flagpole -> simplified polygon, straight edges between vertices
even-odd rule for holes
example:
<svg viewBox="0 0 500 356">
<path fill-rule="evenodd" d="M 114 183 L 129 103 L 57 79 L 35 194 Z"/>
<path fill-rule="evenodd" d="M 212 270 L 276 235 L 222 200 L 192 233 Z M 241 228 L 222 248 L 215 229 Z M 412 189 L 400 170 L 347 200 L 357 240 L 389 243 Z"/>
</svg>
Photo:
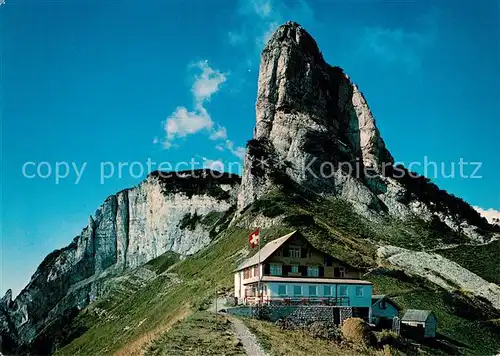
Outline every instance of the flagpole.
<svg viewBox="0 0 500 356">
<path fill-rule="evenodd" d="M 262 303 L 262 299 L 261 284 L 261 268 L 260 249 L 260 243 L 261 239 L 260 235 L 260 231 L 259 230 L 258 247 L 258 291 L 259 303 L 259 307 Z"/>
</svg>

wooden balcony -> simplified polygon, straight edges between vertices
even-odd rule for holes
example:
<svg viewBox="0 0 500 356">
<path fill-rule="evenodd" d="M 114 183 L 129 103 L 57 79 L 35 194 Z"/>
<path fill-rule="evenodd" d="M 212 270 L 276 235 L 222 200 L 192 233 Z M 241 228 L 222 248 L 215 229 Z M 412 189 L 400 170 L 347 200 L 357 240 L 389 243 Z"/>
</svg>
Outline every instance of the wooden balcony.
<svg viewBox="0 0 500 356">
<path fill-rule="evenodd" d="M 337 306 L 350 306 L 349 297 L 337 297 L 339 298 L 331 297 L 299 297 L 301 296 L 293 297 L 276 297 L 262 296 L 262 300 L 261 300 L 263 304 L 286 305 L 294 306 L 299 305 L 314 305 Z M 253 295 L 245 297 L 246 303 L 252 305 L 259 304 L 259 297 Z"/>
</svg>

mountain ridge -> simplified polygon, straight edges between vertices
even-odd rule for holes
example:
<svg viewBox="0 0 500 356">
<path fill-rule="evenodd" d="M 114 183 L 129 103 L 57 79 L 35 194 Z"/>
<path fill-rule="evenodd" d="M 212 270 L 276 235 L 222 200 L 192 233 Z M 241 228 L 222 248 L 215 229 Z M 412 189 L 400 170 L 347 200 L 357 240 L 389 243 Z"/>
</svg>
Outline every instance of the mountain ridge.
<svg viewBox="0 0 500 356">
<path fill-rule="evenodd" d="M 48 255 L 42 262 L 28 284 L 13 301 L 9 290 L 0 302 L 0 323 L 2 339 L 18 345 L 31 345 L 46 325 L 63 318 L 66 312 L 76 309 L 76 314 L 108 295 L 107 281 L 130 272 L 169 252 L 185 256 L 202 256 L 214 244 L 223 242 L 233 230 L 260 227 L 271 229 L 302 228 L 319 247 L 367 269 L 377 267 L 376 246 L 393 244 L 421 249 L 490 242 L 495 241 L 497 231 L 465 202 L 442 191 L 423 177 L 414 178 L 402 167 L 403 177 L 394 178 L 394 159 L 386 147 L 364 96 L 341 68 L 328 66 L 314 39 L 298 23 L 288 22 L 277 29 L 262 52 L 256 107 L 256 125 L 253 138 L 247 144 L 242 177 L 228 173 L 205 170 L 177 172 L 153 172 L 136 187 L 125 189 L 107 198 L 82 231 L 69 245 Z M 352 173 L 333 165 L 344 163 L 360 167 Z M 322 163 L 332 163 L 327 177 L 321 177 Z M 314 159 L 310 172 L 302 167 Z M 327 207 L 328 214 L 317 207 Z"/>
</svg>

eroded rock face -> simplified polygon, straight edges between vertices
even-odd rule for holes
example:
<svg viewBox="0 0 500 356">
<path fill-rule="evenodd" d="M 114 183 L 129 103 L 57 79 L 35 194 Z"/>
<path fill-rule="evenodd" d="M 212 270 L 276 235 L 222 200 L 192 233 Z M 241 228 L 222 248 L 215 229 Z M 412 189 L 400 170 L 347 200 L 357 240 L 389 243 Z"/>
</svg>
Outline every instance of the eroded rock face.
<svg viewBox="0 0 500 356">
<path fill-rule="evenodd" d="M 69 246 L 48 255 L 40 265 L 23 291 L 12 302 L 10 293 L 1 299 L 0 312 L 0 325 L 3 334 L 12 338 L 18 336 L 21 343 L 29 343 L 49 320 L 52 320 L 71 308 L 81 309 L 99 297 L 103 278 L 119 274 L 126 270 L 139 266 L 168 251 L 173 251 L 183 255 L 191 254 L 206 246 L 211 240 L 210 233 L 214 226 L 203 224 L 202 218 L 210 213 L 224 215 L 236 202 L 236 194 L 239 184 L 239 177 L 226 174 L 220 179 L 215 179 L 208 174 L 195 179 L 186 178 L 173 180 L 153 174 L 135 188 L 125 190 L 109 197 L 89 220 L 88 224 Z M 198 217 L 189 227 L 183 227 L 181 223 L 188 216 Z"/>
<path fill-rule="evenodd" d="M 438 254 L 432 253 L 414 251 L 392 246 L 382 246 L 377 251 L 378 257 L 386 260 L 395 266 L 403 269 L 408 273 L 421 276 L 438 285 L 445 289 L 452 291 L 458 289 L 483 298 L 489 301 L 494 308 L 500 311 L 500 286 L 489 282 L 456 263 Z"/>
<path fill-rule="evenodd" d="M 363 95 L 358 88 L 339 67 L 332 67 L 325 62 L 313 38 L 299 24 L 288 22 L 276 31 L 262 52 L 256 106 L 256 125 L 253 138 L 247 146 L 242 184 L 238 198 L 239 211 L 271 190 L 286 183 L 287 179 L 317 194 L 339 197 L 350 201 L 358 212 L 372 220 L 388 214 L 399 219 L 415 215 L 429 222 L 435 214 L 454 230 L 458 230 L 457 220 L 444 206 L 438 214 L 430 205 L 408 190 L 393 174 L 394 159 L 387 149 L 378 129 L 373 115 Z M 474 241 L 485 242 L 474 226 L 462 220 L 460 230 Z"/>
<path fill-rule="evenodd" d="M 256 109 L 256 125 L 254 139 L 267 147 L 271 156 L 271 169 L 284 170 L 294 181 L 318 192 L 344 197 L 362 206 L 367 205 L 380 210 L 379 200 L 366 185 L 355 179 L 357 172 L 350 173 L 338 168 L 340 163 L 347 162 L 361 171 L 364 166 L 380 171 L 382 163 L 394 162 L 381 138 L 370 110 L 362 94 L 339 67 L 332 67 L 325 62 L 314 40 L 302 27 L 295 23 L 287 23 L 279 28 L 272 37 L 262 53 Z M 254 154 L 248 152 L 245 162 L 245 171 L 239 198 L 239 208 L 245 207 L 273 186 L 273 182 L 252 173 L 250 167 L 258 163 Z"/>
</svg>

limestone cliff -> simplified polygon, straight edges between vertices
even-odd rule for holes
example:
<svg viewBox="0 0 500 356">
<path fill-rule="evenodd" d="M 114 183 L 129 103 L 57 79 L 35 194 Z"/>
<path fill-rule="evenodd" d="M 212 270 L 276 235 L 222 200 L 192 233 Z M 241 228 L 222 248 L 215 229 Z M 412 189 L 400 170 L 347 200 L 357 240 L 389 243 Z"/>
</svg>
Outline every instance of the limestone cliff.
<svg viewBox="0 0 500 356">
<path fill-rule="evenodd" d="M 393 166 L 394 161 L 381 136 L 372 113 L 363 95 L 341 68 L 328 65 L 323 58 L 314 39 L 298 24 L 289 21 L 276 31 L 262 52 L 259 76 L 256 109 L 256 125 L 253 139 L 248 143 L 245 159 L 245 166 L 238 198 L 238 209 L 241 210 L 266 193 L 290 180 L 307 189 L 324 196 L 340 197 L 351 202 L 358 212 L 372 219 L 387 215 L 401 219 L 414 215 L 429 221 L 435 216 L 455 230 L 459 229 L 473 240 L 484 241 L 484 237 L 476 231 L 478 226 L 487 226 L 486 222 L 466 203 L 440 190 L 423 178 L 411 179 L 408 171 Z"/>
<path fill-rule="evenodd" d="M 47 324 L 73 310 L 77 312 L 104 293 L 106 281 L 143 264 L 168 251 L 184 255 L 195 253 L 210 243 L 213 236 L 223 229 L 236 204 L 239 212 L 267 193 L 279 187 L 292 187 L 326 197 L 339 197 L 349 201 L 357 212 L 377 223 L 388 217 L 403 218 L 414 216 L 432 222 L 443 223 L 474 241 L 485 242 L 493 237 L 481 231 L 489 228 L 487 222 L 467 203 L 439 189 L 423 177 L 413 178 L 403 168 L 401 177 L 395 174 L 394 161 L 381 136 L 372 113 L 363 95 L 341 68 L 328 65 L 323 58 L 314 39 L 297 23 L 288 22 L 276 31 L 262 53 L 256 107 L 256 124 L 253 139 L 248 142 L 242 179 L 230 174 L 211 174 L 207 171 L 182 172 L 169 176 L 155 172 L 139 185 L 110 196 L 89 220 L 87 225 L 71 244 L 48 255 L 39 267 L 24 290 L 13 301 L 10 291 L 0 301 L 0 350 L 7 344 L 30 344 Z M 245 225 L 264 227 L 278 224 L 284 218 L 275 214 L 273 218 L 254 216 Z M 401 258 L 382 254 L 390 263 L 400 264 Z M 494 298 L 500 293 L 496 290 L 481 295 Z M 455 267 L 453 274 L 462 272 Z M 406 256 L 399 251 L 396 256 Z"/>
<path fill-rule="evenodd" d="M 81 309 L 101 295 L 101 280 L 138 266 L 168 251 L 186 255 L 194 253 L 209 243 L 214 229 L 218 229 L 218 219 L 222 219 L 225 213 L 232 210 L 240 178 L 231 174 L 212 175 L 207 171 L 195 171 L 184 174 L 170 175 L 155 172 L 139 185 L 110 196 L 89 220 L 88 224 L 71 244 L 48 255 L 40 265 L 28 284 L 12 302 L 10 290 L 1 301 L 0 321 L 5 344 L 6 338 L 22 343 L 29 343 L 48 322 L 58 317 L 71 308 Z M 211 218 L 203 220 L 210 214 Z"/>
</svg>

